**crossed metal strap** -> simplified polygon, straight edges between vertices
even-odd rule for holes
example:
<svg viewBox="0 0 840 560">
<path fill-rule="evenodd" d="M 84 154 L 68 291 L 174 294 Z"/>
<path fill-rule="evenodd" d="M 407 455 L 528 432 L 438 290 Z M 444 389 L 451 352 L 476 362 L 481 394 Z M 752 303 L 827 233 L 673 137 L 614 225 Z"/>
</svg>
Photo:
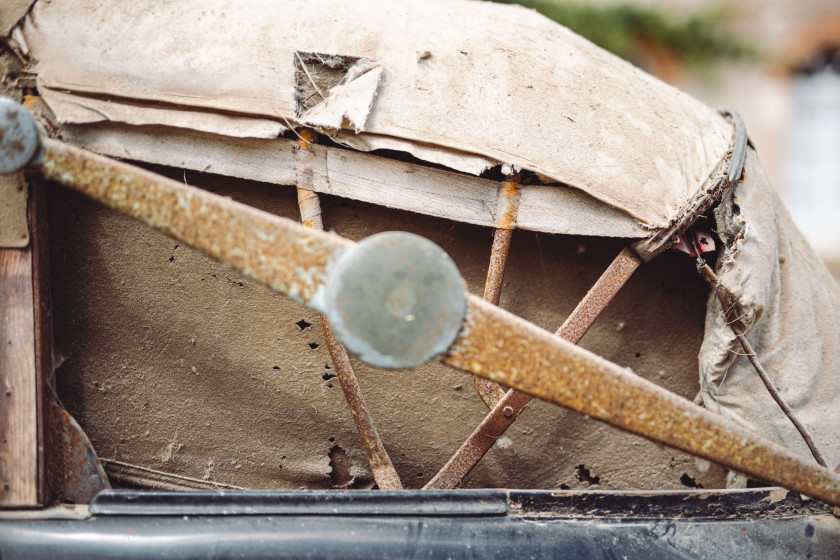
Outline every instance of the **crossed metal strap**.
<svg viewBox="0 0 840 560">
<path fill-rule="evenodd" d="M 840 476 L 795 454 L 610 362 L 466 292 L 456 267 L 442 250 L 426 239 L 403 233 L 378 234 L 356 244 L 335 234 L 322 232 L 227 199 L 85 151 L 48 138 L 40 138 L 31 116 L 18 104 L 0 101 L 0 172 L 11 172 L 26 167 L 145 223 L 325 315 L 337 339 L 354 354 L 375 367 L 398 368 L 414 367 L 434 358 L 450 366 L 587 415 L 633 433 L 839 506 Z M 521 402 L 526 398 L 508 392 L 498 406 L 515 397 Z"/>
</svg>

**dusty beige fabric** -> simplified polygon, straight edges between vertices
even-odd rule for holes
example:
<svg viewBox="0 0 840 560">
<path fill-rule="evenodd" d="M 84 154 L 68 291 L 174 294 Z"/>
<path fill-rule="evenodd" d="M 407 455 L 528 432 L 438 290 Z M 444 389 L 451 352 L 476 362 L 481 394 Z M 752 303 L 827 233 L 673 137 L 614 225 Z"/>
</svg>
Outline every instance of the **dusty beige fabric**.
<svg viewBox="0 0 840 560">
<path fill-rule="evenodd" d="M 723 284 L 741 302 L 739 311 L 748 329 L 747 336 L 781 394 L 810 432 L 832 469 L 840 460 L 840 347 L 840 288 L 794 224 L 778 199 L 752 150 L 747 157 L 745 182 L 735 187 L 734 196 L 726 200 L 718 212 L 718 229 L 728 247 L 720 258 L 718 275 Z M 717 299 L 710 296 L 706 320 L 705 338 L 699 356 L 703 399 L 706 406 L 775 441 L 806 457 L 812 457 L 801 437 L 767 392 L 727 324 Z"/>
<path fill-rule="evenodd" d="M 24 17 L 32 4 L 34 3 L 34 0 L 4 0 L 0 5 L 0 34 L 5 35 L 9 34 L 14 26 L 17 24 L 20 19 Z"/>
<path fill-rule="evenodd" d="M 333 129 L 341 120 L 344 131 L 362 132 L 358 138 L 372 148 L 391 146 L 397 138 L 408 152 L 459 168 L 459 153 L 469 157 L 465 170 L 476 172 L 476 157 L 533 171 L 575 187 L 626 212 L 650 228 L 664 228 L 697 189 L 726 150 L 732 129 L 716 112 L 536 13 L 519 7 L 468 1 L 329 0 L 232 2 L 219 0 L 189 0 L 166 5 L 156 1 L 86 0 L 55 0 L 36 4 L 24 27 L 42 90 L 65 90 L 78 96 L 103 97 L 114 103 L 160 103 L 275 119 L 280 123 L 308 122 Z M 329 55 L 343 55 L 349 62 L 332 69 Z"/>
<path fill-rule="evenodd" d="M 59 123 L 66 124 L 81 124 L 107 122 L 117 122 L 132 125 L 165 125 L 171 127 L 184 128 L 236 138 L 259 138 L 270 139 L 277 138 L 286 128 L 278 122 L 270 119 L 238 116 L 205 111 L 188 110 L 183 108 L 157 107 L 125 102 L 118 103 L 103 99 L 82 97 L 44 88 L 40 92 L 44 100 L 57 116 Z M 232 146 L 237 141 L 231 141 Z"/>
</svg>

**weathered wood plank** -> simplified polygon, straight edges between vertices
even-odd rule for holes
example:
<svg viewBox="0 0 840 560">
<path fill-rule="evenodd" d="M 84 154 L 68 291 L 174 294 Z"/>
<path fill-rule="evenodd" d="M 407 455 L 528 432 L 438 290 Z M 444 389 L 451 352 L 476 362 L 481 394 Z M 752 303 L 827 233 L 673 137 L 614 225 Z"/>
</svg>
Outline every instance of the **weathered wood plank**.
<svg viewBox="0 0 840 560">
<path fill-rule="evenodd" d="M 0 506 L 30 506 L 38 504 L 38 432 L 33 285 L 32 268 L 32 254 L 30 249 L 0 249 L 0 392 L 0 489 Z"/>
</svg>

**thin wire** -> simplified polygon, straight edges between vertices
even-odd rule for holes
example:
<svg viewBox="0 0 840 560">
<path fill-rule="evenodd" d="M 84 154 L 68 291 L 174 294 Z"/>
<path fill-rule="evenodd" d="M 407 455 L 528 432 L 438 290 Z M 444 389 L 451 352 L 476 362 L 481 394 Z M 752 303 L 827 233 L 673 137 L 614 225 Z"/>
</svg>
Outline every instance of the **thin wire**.
<svg viewBox="0 0 840 560">
<path fill-rule="evenodd" d="M 691 236 L 694 250 L 696 254 L 696 264 L 698 272 L 703 276 L 712 287 L 718 297 L 727 320 L 735 335 L 760 378 L 774 400 L 793 424 L 802 437 L 818 464 L 827 468 L 827 464 L 808 431 L 795 416 L 793 411 L 785 401 L 760 363 L 756 354 L 745 336 L 739 320 L 733 313 L 734 302 L 731 302 L 724 287 L 720 284 L 719 279 L 700 254 L 693 236 Z"/>
</svg>

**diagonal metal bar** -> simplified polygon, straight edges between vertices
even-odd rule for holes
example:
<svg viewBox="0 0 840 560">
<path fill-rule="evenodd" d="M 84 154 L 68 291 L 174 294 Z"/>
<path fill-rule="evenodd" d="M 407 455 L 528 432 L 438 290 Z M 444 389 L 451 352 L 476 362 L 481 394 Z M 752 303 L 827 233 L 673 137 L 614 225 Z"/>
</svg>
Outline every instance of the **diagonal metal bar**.
<svg viewBox="0 0 840 560">
<path fill-rule="evenodd" d="M 467 293 L 466 314 L 460 333 L 441 361 L 463 371 L 485 377 L 623 429 L 835 505 L 840 505 L 840 476 L 801 457 L 630 372 Z M 308 229 L 297 223 L 155 175 L 45 138 L 40 153 L 29 166 L 49 179 L 71 187 L 107 205 L 144 222 L 316 310 L 325 312 L 323 294 L 331 264 L 354 243 L 339 236 Z"/>
<path fill-rule="evenodd" d="M 329 267 L 354 243 L 333 233 L 305 229 L 298 223 L 166 178 L 136 167 L 91 153 L 45 137 L 42 141 L 41 155 L 34 165 L 46 178 L 66 185 L 112 208 L 128 215 L 230 266 L 303 304 L 321 311 L 317 304 L 325 286 Z"/>
<path fill-rule="evenodd" d="M 531 395 L 510 389 L 438 473 L 425 485 L 423 489 L 449 489 L 457 487 L 466 476 L 512 424 L 521 412 L 533 398 Z M 555 334 L 573 343 L 577 344 L 601 313 L 607 306 L 642 262 L 638 255 L 631 248 L 624 248 L 612 262 Z"/>
<path fill-rule="evenodd" d="M 783 447 L 743 428 L 729 420 L 697 406 L 622 367 L 618 366 L 474 296 L 468 295 L 467 315 L 462 334 L 440 361 L 455 368 L 489 378 L 536 397 L 559 405 L 652 440 L 833 504 L 840 504 L 840 475 L 806 460 Z"/>
<path fill-rule="evenodd" d="M 347 402 L 366 451 L 375 481 L 380 490 L 403 490 L 403 485 L 375 427 L 345 348 L 336 339 L 326 317 L 321 315 L 322 325 L 327 348 Z M 322 211 L 318 194 L 299 185 L 297 191 L 302 224 L 306 227 L 323 231 Z M 301 152 L 307 150 L 313 132 L 303 129 L 299 143 Z"/>
<path fill-rule="evenodd" d="M 743 349 L 748 359 L 773 399 L 797 430 L 817 462 L 823 467 L 827 467 L 826 462 L 808 430 L 801 422 L 779 392 L 774 383 L 760 362 L 757 355 L 745 335 L 741 320 L 736 314 L 734 310 L 737 300 L 723 286 L 716 275 L 699 252 L 695 242 L 694 247 L 696 255 L 696 264 L 698 271 L 707 281 L 717 296 L 726 319 Z"/>
</svg>

